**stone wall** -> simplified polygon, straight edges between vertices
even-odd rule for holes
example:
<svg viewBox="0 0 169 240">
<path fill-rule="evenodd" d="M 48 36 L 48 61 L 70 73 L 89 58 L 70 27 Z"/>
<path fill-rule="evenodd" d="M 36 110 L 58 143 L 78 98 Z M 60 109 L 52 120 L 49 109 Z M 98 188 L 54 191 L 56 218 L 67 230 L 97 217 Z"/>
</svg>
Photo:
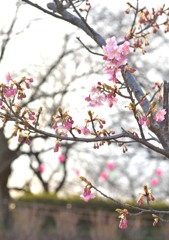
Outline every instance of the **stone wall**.
<svg viewBox="0 0 169 240">
<path fill-rule="evenodd" d="M 20 203 L 16 205 L 13 204 L 11 210 L 11 227 L 3 232 L 2 240 L 41 240 L 119 240 L 123 239 L 133 240 L 152 239 L 154 240 L 159 239 L 168 240 L 169 228 L 165 225 L 160 225 L 155 228 L 151 226 L 153 221 L 143 220 L 139 217 L 129 217 L 129 226 L 127 230 L 120 230 L 118 227 L 119 220 L 117 214 L 113 212 L 109 212 L 102 209 L 93 210 L 85 208 L 75 208 L 68 204 L 64 206 L 51 205 L 38 203 Z"/>
</svg>

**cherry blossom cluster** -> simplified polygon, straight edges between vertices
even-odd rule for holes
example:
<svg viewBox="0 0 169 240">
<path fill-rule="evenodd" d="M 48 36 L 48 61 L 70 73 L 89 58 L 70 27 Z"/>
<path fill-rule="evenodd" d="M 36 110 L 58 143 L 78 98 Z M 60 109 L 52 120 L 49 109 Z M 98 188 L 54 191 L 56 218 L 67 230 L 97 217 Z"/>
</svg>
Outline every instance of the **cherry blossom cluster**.
<svg viewBox="0 0 169 240">
<path fill-rule="evenodd" d="M 16 119 L 13 131 L 13 136 L 18 136 L 18 142 L 20 143 L 24 141 L 25 143 L 30 144 L 30 134 L 37 131 L 36 130 L 39 125 L 39 119 L 42 109 L 40 106 L 39 111 L 36 112 L 27 108 L 28 107 L 22 108 L 22 102 L 26 95 L 26 89 L 30 89 L 30 85 L 33 81 L 33 79 L 24 77 L 17 81 L 13 79 L 9 73 L 6 76 L 6 84 L 3 83 L 0 85 L 1 89 L 0 101 L 1 113 L 2 119 L 4 123 L 8 120 L 8 118 Z M 76 133 L 81 134 L 85 136 L 89 135 L 94 137 L 101 136 L 108 136 L 115 132 L 111 130 L 107 131 L 104 128 L 105 120 L 100 119 L 97 115 L 95 116 L 93 112 L 89 111 L 88 112 L 89 119 L 85 119 L 85 123 L 83 126 L 79 126 L 75 125 L 72 117 L 68 111 L 63 111 L 60 106 L 57 113 L 53 117 L 52 126 L 57 136 L 61 136 L 65 138 L 71 135 L 74 139 Z M 58 152 L 61 146 L 61 139 L 56 137 L 55 142 L 54 152 Z M 94 143 L 94 148 L 98 148 L 106 142 Z M 20 100 L 21 104 L 18 103 Z"/>
<path fill-rule="evenodd" d="M 154 118 L 154 120 L 159 123 L 165 120 L 166 110 L 164 109 L 160 109 L 155 113 Z M 142 116 L 139 120 L 139 124 L 142 125 L 143 125 L 145 122 L 148 127 L 150 124 L 150 115 L 146 115 L 148 116 Z"/>
<path fill-rule="evenodd" d="M 110 79 L 108 80 L 114 81 L 112 82 L 117 83 L 118 81 L 117 75 L 120 71 L 121 73 L 121 67 L 125 65 L 127 63 L 127 59 L 126 57 L 130 52 L 130 43 L 127 41 L 120 45 L 119 46 L 116 39 L 113 35 L 113 37 L 107 39 L 106 41 L 106 45 L 102 47 L 103 49 L 104 56 L 103 58 L 105 61 L 104 73 L 110 75 Z"/>
<path fill-rule="evenodd" d="M 108 136 L 115 133 L 113 130 L 105 130 L 103 125 L 107 124 L 105 120 L 101 119 L 91 111 L 88 111 L 88 114 L 89 118 L 85 120 L 85 124 L 84 126 L 80 126 L 74 125 L 74 121 L 72 117 L 70 115 L 68 111 L 63 111 L 62 108 L 58 108 L 58 113 L 53 116 L 53 119 L 52 126 L 55 131 L 55 134 L 60 136 L 67 137 L 68 137 L 69 134 L 75 138 L 76 137 L 76 133 L 81 134 L 85 136 L 89 135 L 94 137 L 101 136 Z M 60 147 L 61 147 L 61 139 L 56 139 L 56 143 L 54 148 L 54 152 L 58 152 Z M 100 146 L 104 145 L 105 141 L 101 141 L 93 144 L 95 149 L 100 147 Z"/>
<path fill-rule="evenodd" d="M 23 108 L 22 105 L 23 100 L 26 98 L 26 90 L 30 90 L 30 85 L 33 81 L 33 79 L 31 76 L 30 78 L 24 77 L 18 80 L 13 79 L 10 73 L 6 73 L 6 83 L 4 83 L 0 84 L 0 113 L 3 123 L 5 124 L 8 119 L 16 119 L 14 127 L 12 136 L 17 136 L 18 138 L 18 142 L 20 143 L 24 141 L 25 143 L 30 144 L 30 126 L 34 126 L 35 128 L 39 125 L 38 121 L 42 110 L 41 106 L 37 112 L 28 109 L 27 107 Z"/>
<path fill-rule="evenodd" d="M 115 84 L 113 87 L 103 83 L 99 82 L 98 82 L 97 86 L 94 86 L 91 88 L 89 96 L 84 99 L 88 101 L 90 106 L 94 107 L 104 105 L 106 102 L 110 108 L 111 107 L 114 106 L 117 102 L 116 94 L 118 90 L 116 83 L 120 83 L 119 82 L 117 74 L 121 73 L 121 68 L 127 63 L 127 59 L 126 57 L 130 52 L 130 45 L 128 41 L 125 41 L 123 44 L 119 45 L 118 44 L 116 39 L 113 35 L 113 37 L 107 39 L 106 41 L 106 45 L 102 47 L 104 55 L 103 60 L 105 61 L 105 65 L 103 71 L 106 74 L 110 75 L 110 76 L 109 80 L 113 82 Z"/>
<path fill-rule="evenodd" d="M 92 86 L 91 90 L 88 92 L 90 93 L 88 97 L 85 98 L 86 101 L 89 102 L 89 106 L 94 107 L 101 106 L 105 104 L 105 103 L 110 107 L 111 107 L 117 104 L 116 91 L 116 87 L 114 87 L 114 88 L 102 83 L 98 82 L 98 85 L 96 86 Z"/>
<path fill-rule="evenodd" d="M 131 111 L 132 110 L 139 125 L 141 126 L 145 124 L 146 124 L 148 128 L 150 125 L 151 120 L 153 120 L 159 123 L 163 122 L 165 120 L 165 116 L 167 113 L 166 109 L 162 108 L 156 108 L 157 103 L 160 103 L 162 100 L 162 96 L 161 92 L 162 88 L 162 84 L 157 82 L 155 82 L 152 88 L 153 90 L 157 87 L 157 91 L 153 94 L 152 100 L 151 98 L 150 103 L 149 109 L 146 114 L 141 111 L 138 107 L 139 106 L 144 107 L 145 103 L 145 101 L 144 99 L 151 93 L 146 93 L 140 100 L 139 102 L 135 102 L 135 100 L 132 100 L 128 107 Z"/>
<path fill-rule="evenodd" d="M 5 98 L 9 99 L 10 98 L 14 98 L 16 96 L 18 100 L 21 100 L 25 98 L 26 97 L 25 90 L 25 86 L 28 90 L 30 87 L 30 83 L 34 82 L 33 81 L 33 77 L 29 78 L 24 77 L 20 79 L 20 81 L 13 80 L 13 79 L 10 73 L 7 73 L 6 76 L 6 81 L 5 85 L 3 82 L 0 86 L 1 90 L 1 104 L 2 106 L 2 102 L 5 101 Z"/>
</svg>

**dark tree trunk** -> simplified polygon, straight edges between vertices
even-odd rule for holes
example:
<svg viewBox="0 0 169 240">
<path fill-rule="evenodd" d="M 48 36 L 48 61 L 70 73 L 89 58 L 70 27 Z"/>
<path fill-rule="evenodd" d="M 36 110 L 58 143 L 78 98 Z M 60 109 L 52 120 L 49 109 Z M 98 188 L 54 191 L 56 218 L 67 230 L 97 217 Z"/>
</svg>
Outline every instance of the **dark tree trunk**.
<svg viewBox="0 0 169 240">
<path fill-rule="evenodd" d="M 9 226 L 11 221 L 10 220 L 10 216 L 9 207 L 10 197 L 8 187 L 8 180 L 11 173 L 11 164 L 17 157 L 17 152 L 15 151 L 11 151 L 8 147 L 8 142 L 4 135 L 3 130 L 1 127 L 0 132 L 0 222 L 2 229 L 10 227 Z"/>
</svg>

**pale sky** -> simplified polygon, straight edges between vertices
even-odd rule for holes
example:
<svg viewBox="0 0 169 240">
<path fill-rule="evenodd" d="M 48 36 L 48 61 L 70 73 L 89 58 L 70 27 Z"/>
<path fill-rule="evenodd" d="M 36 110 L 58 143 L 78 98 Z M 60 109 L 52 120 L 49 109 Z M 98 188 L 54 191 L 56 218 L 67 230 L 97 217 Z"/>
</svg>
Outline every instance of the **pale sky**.
<svg viewBox="0 0 169 240">
<path fill-rule="evenodd" d="M 50 51 L 50 54 L 54 53 L 50 46 L 58 47 L 54 42 L 56 38 L 52 38 L 52 35 L 57 35 L 57 41 L 62 41 L 62 37 L 66 31 L 71 31 L 75 30 L 75 27 L 68 23 L 61 21 L 56 21 L 42 12 L 28 5 L 25 5 L 20 12 L 19 17 L 20 20 L 17 25 L 18 30 L 19 30 L 25 27 L 29 20 L 37 18 L 49 19 L 49 22 L 45 20 L 38 21 L 34 23 L 32 27 L 22 35 L 13 38 L 12 43 L 8 46 L 7 52 L 10 57 L 6 61 L 2 63 L 0 71 L 0 77 L 2 78 L 6 72 L 16 70 L 14 71 L 19 71 L 22 67 L 26 67 L 30 62 L 35 63 L 39 62 L 39 57 L 42 57 Z M 112 9 L 112 13 L 115 12 L 115 13 L 119 10 L 126 10 L 126 0 L 119 0 L 121 1 L 113 0 L 90 0 L 92 7 L 98 4 L 101 6 L 109 6 L 110 9 Z M 3 23 L 8 22 L 13 15 L 13 8 L 15 1 L 13 0 L 6 1 L 1 1 L 0 6 L 0 22 Z M 151 8 L 151 6 L 158 6 L 163 3 L 167 3 L 169 0 L 158 0 L 154 1 L 152 0 L 148 1 L 144 0 L 139 1 L 143 7 L 148 4 Z M 36 0 L 32 1 L 35 2 L 44 7 L 45 7 L 48 2 L 47 0 Z M 136 0 L 129 1 L 135 5 Z M 49 44 L 46 47 L 46 42 Z M 48 37 L 51 36 L 51 39 Z"/>
</svg>

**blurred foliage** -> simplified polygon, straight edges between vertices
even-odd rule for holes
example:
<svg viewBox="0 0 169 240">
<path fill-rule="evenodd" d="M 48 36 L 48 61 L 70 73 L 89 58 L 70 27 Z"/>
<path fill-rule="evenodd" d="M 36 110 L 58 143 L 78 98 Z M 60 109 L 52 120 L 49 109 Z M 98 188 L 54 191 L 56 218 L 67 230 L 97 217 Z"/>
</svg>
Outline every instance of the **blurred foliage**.
<svg viewBox="0 0 169 240">
<path fill-rule="evenodd" d="M 62 198 L 57 196 L 56 194 L 45 193 L 39 194 L 33 194 L 29 193 L 24 195 L 21 197 L 13 199 L 17 202 L 41 203 L 52 204 L 59 206 L 65 206 L 69 208 L 70 205 L 71 209 L 73 207 L 78 208 L 89 208 L 94 210 L 101 209 L 105 210 L 106 211 L 113 211 L 117 208 L 120 208 L 120 205 L 114 203 L 110 200 L 97 197 L 88 202 L 84 202 L 78 195 L 67 196 Z M 169 209 L 169 203 L 164 201 L 154 201 L 151 205 L 152 208 L 158 210 L 163 210 L 168 211 Z M 136 201 L 128 201 L 125 203 L 129 205 L 133 205 L 137 206 L 137 205 Z M 147 209 L 148 209 L 148 206 L 144 205 L 143 207 Z"/>
</svg>

